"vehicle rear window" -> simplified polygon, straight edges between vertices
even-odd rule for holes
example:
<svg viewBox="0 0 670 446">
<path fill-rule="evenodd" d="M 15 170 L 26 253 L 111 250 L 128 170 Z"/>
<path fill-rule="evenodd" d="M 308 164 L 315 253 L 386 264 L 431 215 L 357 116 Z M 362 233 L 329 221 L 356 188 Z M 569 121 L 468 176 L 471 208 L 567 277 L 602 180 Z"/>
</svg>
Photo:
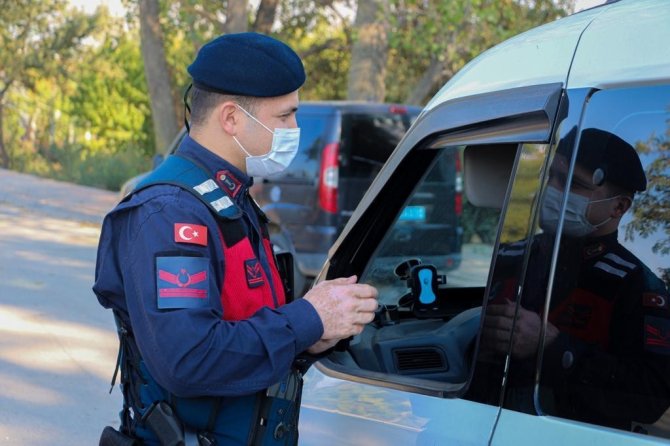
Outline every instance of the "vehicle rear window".
<svg viewBox="0 0 670 446">
<path fill-rule="evenodd" d="M 320 152 L 329 141 L 328 139 L 331 134 L 335 119 L 334 114 L 301 114 L 299 110 L 297 116 L 297 123 L 301 130 L 299 150 L 295 158 L 285 172 L 282 178 L 313 181 L 318 175 Z"/>
<path fill-rule="evenodd" d="M 378 171 L 388 158 L 408 129 L 416 115 L 411 113 L 392 113 L 363 114 L 348 114 L 343 117 L 342 144 L 342 150 L 346 155 L 346 159 L 342 159 L 342 167 L 346 169 L 345 175 L 352 177 L 369 177 L 371 171 Z"/>
</svg>

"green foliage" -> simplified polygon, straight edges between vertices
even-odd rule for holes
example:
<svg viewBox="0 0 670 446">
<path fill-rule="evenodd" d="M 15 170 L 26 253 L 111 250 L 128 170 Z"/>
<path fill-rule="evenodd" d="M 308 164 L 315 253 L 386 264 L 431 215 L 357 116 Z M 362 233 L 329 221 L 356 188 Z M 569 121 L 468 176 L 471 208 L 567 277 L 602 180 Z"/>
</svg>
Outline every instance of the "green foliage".
<svg viewBox="0 0 670 446">
<path fill-rule="evenodd" d="M 150 156 L 153 146 L 150 112 L 140 52 L 136 43 L 138 38 L 133 32 L 117 35 L 108 35 L 100 46 L 90 49 L 84 56 L 85 66 L 95 67 L 95 70 L 81 70 L 73 74 L 77 81 L 78 87 L 71 98 L 72 106 L 71 112 L 80 122 L 84 123 L 91 135 L 90 141 L 82 143 L 82 150 L 93 153 L 104 150 L 114 154 L 133 148 L 139 148 L 142 154 Z"/>
<path fill-rule="evenodd" d="M 659 231 L 665 234 L 665 238 L 659 237 L 652 248 L 653 252 L 662 255 L 670 255 L 670 178 L 668 174 L 670 170 L 670 121 L 668 121 L 668 127 L 664 135 L 654 135 L 646 142 L 637 144 L 638 153 L 653 157 L 653 161 L 648 166 L 645 172 L 647 179 L 647 189 L 636 196 L 632 206 L 633 220 L 626 226 L 626 238 L 633 240 L 635 232 L 645 238 Z"/>
<path fill-rule="evenodd" d="M 284 30 L 285 35 L 277 36 L 288 41 L 301 56 L 307 75 L 307 80 L 300 92 L 301 100 L 316 100 L 345 99 L 347 92 L 347 75 L 350 65 L 350 54 L 348 48 L 347 36 L 343 27 L 333 27 L 326 17 L 319 17 L 314 19 L 313 26 L 305 29 L 295 29 L 288 36 L 289 30 Z"/>
<path fill-rule="evenodd" d="M 453 0 L 447 1 L 391 0 L 392 12 L 390 16 L 391 27 L 390 52 L 387 80 L 387 101 L 403 102 L 430 69 L 435 69 L 437 76 L 423 101 L 434 94 L 446 81 L 471 59 L 492 46 L 523 31 L 566 15 L 572 8 L 574 0 Z"/>
<path fill-rule="evenodd" d="M 68 8 L 68 0 L 30 0 L 22 2 L 3 2 L 0 11 L 0 117 L 4 117 L 0 133 L 14 168 L 114 189 L 121 180 L 147 168 L 154 144 L 154 136 L 138 31 L 138 0 L 123 0 L 128 12 L 125 18 L 112 17 L 103 7 L 90 16 Z M 387 72 L 387 101 L 403 102 L 428 70 L 439 63 L 440 71 L 431 92 L 469 60 L 486 48 L 520 31 L 561 16 L 570 8 L 572 0 L 454 0 L 448 1 L 390 0 L 390 48 Z M 303 58 L 309 78 L 300 93 L 303 100 L 346 99 L 348 73 L 350 68 L 355 4 L 354 0 L 280 0 L 273 35 L 292 45 Z M 161 0 L 161 22 L 168 65 L 173 82 L 172 95 L 178 103 L 190 80 L 186 68 L 202 44 L 221 33 L 226 22 L 225 3 L 218 0 Z M 470 214 L 466 205 L 463 219 L 482 220 L 481 225 L 489 224 L 484 216 Z M 254 23 L 255 5 L 250 2 L 249 25 Z M 100 163 L 98 170 L 91 167 L 93 162 Z"/>
</svg>

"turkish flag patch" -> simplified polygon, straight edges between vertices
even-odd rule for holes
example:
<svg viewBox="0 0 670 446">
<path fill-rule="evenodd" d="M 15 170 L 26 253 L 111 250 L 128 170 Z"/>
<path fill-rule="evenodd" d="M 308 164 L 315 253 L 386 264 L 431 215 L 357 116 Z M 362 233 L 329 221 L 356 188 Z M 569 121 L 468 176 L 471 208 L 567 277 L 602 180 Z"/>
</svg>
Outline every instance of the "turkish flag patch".
<svg viewBox="0 0 670 446">
<path fill-rule="evenodd" d="M 182 243 L 195 244 L 203 246 L 207 246 L 207 226 L 187 223 L 174 223 L 174 239 L 176 243 Z"/>
<path fill-rule="evenodd" d="M 644 292 L 643 295 L 643 305 L 646 307 L 664 309 L 668 309 L 668 302 L 667 298 L 659 294 L 651 292 Z"/>
</svg>

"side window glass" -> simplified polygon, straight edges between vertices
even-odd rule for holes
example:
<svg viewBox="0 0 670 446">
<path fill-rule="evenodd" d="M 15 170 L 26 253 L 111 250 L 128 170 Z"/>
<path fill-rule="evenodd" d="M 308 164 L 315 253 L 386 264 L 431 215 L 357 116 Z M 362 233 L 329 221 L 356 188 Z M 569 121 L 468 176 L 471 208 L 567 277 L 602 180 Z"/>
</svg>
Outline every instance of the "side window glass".
<svg viewBox="0 0 670 446">
<path fill-rule="evenodd" d="M 500 242 L 495 258 L 495 263 L 487 297 L 481 336 L 472 380 L 466 398 L 479 402 L 498 405 L 501 401 L 502 382 L 490 378 L 507 375 L 515 390 L 506 389 L 504 407 L 530 412 L 532 408 L 532 389 L 534 365 L 537 351 L 537 341 L 524 343 L 510 342 L 514 327 L 515 317 L 527 308 L 539 309 L 543 302 L 532 302 L 525 298 L 519 299 L 518 291 L 529 287 L 522 279 L 528 275 L 535 275 L 548 264 L 550 257 L 529 250 L 534 208 L 545 167 L 548 146 L 540 144 L 523 144 L 519 158 L 500 234 Z M 510 350 L 527 359 L 528 368 L 506 370 Z M 539 315 L 535 314 L 532 332 L 539 337 L 541 325 Z"/>
<path fill-rule="evenodd" d="M 441 149 L 433 164 L 416 187 L 370 260 L 361 280 L 377 287 L 380 293 L 380 309 L 377 320 L 351 341 L 348 351 L 355 366 L 367 371 L 383 373 L 391 381 L 420 383 L 428 380 L 455 395 L 464 392 L 469 378 L 480 324 L 482 308 L 501 213 L 518 148 L 517 144 L 493 146 L 449 147 Z"/>
<path fill-rule="evenodd" d="M 540 221 L 544 237 L 560 230 L 560 247 L 555 265 L 550 300 L 544 309 L 547 320 L 538 398 L 540 412 L 614 428 L 670 438 L 670 301 L 668 297 L 670 278 L 670 191 L 670 88 L 657 86 L 602 91 L 594 94 L 586 111 L 575 154 L 559 145 L 551 166 Z M 565 199 L 568 204 L 561 214 Z"/>
</svg>

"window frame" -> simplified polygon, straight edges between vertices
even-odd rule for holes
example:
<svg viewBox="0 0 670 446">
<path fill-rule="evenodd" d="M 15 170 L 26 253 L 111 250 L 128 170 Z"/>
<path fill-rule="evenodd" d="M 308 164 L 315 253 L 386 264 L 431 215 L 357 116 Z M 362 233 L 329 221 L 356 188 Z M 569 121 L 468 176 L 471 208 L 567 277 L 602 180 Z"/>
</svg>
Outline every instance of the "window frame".
<svg viewBox="0 0 670 446">
<path fill-rule="evenodd" d="M 548 143 L 557 117 L 563 84 L 553 83 L 519 88 L 450 101 L 422 114 L 396 149 L 363 199 L 338 240 L 331 249 L 331 255 L 316 281 L 360 273 L 365 267 L 400 210 L 406 201 L 391 199 L 398 196 L 409 197 L 414 185 L 432 163 L 438 152 L 436 148 L 451 145 L 473 145 L 491 143 Z M 417 393 L 445 397 L 459 396 L 464 390 L 462 383 L 455 385 L 358 369 L 353 369 L 324 357 L 315 364 L 322 373 L 336 378 Z M 495 260 L 499 243 L 499 227 L 492 255 Z M 509 197 L 509 190 L 501 211 L 501 217 L 506 214 Z M 491 267 L 484 296 L 489 294 Z M 512 173 L 516 171 L 520 149 Z"/>
</svg>

